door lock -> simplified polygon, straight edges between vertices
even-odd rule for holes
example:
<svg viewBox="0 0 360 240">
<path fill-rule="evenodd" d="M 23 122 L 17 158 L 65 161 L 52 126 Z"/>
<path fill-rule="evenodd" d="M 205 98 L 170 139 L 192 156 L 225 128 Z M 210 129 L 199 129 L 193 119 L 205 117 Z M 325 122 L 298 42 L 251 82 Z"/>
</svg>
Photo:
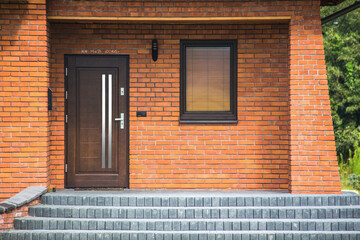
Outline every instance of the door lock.
<svg viewBox="0 0 360 240">
<path fill-rule="evenodd" d="M 120 121 L 120 129 L 124 129 L 124 122 L 125 120 L 124 113 L 121 113 L 120 116 L 122 117 L 118 118 L 115 118 L 115 121 Z"/>
</svg>

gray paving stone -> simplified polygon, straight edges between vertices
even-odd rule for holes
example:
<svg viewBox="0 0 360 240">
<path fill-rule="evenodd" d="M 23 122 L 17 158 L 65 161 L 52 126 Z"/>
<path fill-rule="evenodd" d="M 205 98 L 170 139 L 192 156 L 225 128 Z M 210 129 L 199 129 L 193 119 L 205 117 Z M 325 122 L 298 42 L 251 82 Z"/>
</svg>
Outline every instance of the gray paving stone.
<svg viewBox="0 0 360 240">
<path fill-rule="evenodd" d="M 89 208 L 87 211 L 87 217 L 90 218 L 94 218 L 95 216 L 95 209 Z"/>
<path fill-rule="evenodd" d="M 89 198 L 89 205 L 92 206 L 96 206 L 97 204 L 97 197 L 92 196 L 90 197 Z"/>
<path fill-rule="evenodd" d="M 220 198 L 218 197 L 214 197 L 210 200 L 212 201 L 212 205 L 211 206 L 215 207 L 220 206 Z"/>
<path fill-rule="evenodd" d="M 188 231 L 190 227 L 189 223 L 187 222 L 181 222 L 181 230 L 184 231 Z"/>
<path fill-rule="evenodd" d="M 79 209 L 79 218 L 86 218 L 87 216 L 87 209 Z M 69 218 L 70 213 L 71 214 L 69 211 L 65 211 L 68 209 L 65 209 L 64 213 L 64 217 Z"/>
<path fill-rule="evenodd" d="M 222 197 L 224 198 L 220 198 L 220 204 L 221 206 L 225 206 L 225 207 L 229 206 L 229 198 L 227 197 Z"/>
<path fill-rule="evenodd" d="M 254 218 L 257 219 L 262 218 L 262 209 L 254 209 L 253 214 Z"/>
<path fill-rule="evenodd" d="M 128 215 L 127 214 L 128 211 L 125 209 L 119 209 L 119 218 L 127 218 Z M 145 218 L 151 218 L 151 209 L 146 209 L 147 213 L 147 214 L 146 216 L 144 211 Z"/>
<path fill-rule="evenodd" d="M 140 208 L 136 209 L 135 210 L 135 217 L 136 219 L 140 219 L 144 218 L 144 210 Z"/>
<path fill-rule="evenodd" d="M 163 226 L 164 231 L 172 231 L 172 222 L 165 222 L 164 221 Z M 196 230 L 198 229 L 193 229 Z"/>
<path fill-rule="evenodd" d="M 63 205 L 68 205 L 69 204 L 68 201 L 68 197 L 66 196 L 60 196 L 60 204 Z"/>
<path fill-rule="evenodd" d="M 74 208 L 73 210 L 72 208 L 72 217 L 77 218 L 79 218 L 80 214 L 80 213 L 79 209 Z M 58 218 L 59 216 L 59 210 L 58 212 Z"/>
<path fill-rule="evenodd" d="M 315 227 L 316 229 L 316 231 L 324 231 L 324 224 L 321 222 L 317 222 Z"/>
<path fill-rule="evenodd" d="M 105 198 L 104 199 L 104 205 L 107 206 L 113 206 L 113 198 L 111 197 L 107 197 Z"/>
<path fill-rule="evenodd" d="M 105 206 L 105 198 L 100 196 L 97 198 L 97 206 Z"/>
<path fill-rule="evenodd" d="M 318 209 L 310 209 L 310 218 L 313 219 L 318 219 Z"/>
<path fill-rule="evenodd" d="M 271 218 L 279 218 L 279 209 L 271 209 L 270 214 Z"/>
<path fill-rule="evenodd" d="M 151 206 L 160 207 L 161 205 L 161 199 L 157 197 L 153 198 L 153 205 Z"/>
<path fill-rule="evenodd" d="M 76 205 L 89 205 L 90 201 L 90 197 L 86 196 L 84 196 L 82 197 L 76 198 Z"/>
<path fill-rule="evenodd" d="M 186 202 L 187 200 L 186 206 L 189 207 L 194 207 L 195 205 L 195 198 L 191 197 L 187 198 Z"/>
<path fill-rule="evenodd" d="M 135 218 L 136 217 L 136 213 L 135 209 L 131 208 L 133 209 L 128 208 L 130 209 L 127 209 L 127 216 L 126 214 L 127 218 Z M 152 215 L 154 215 L 153 212 Z"/>
<path fill-rule="evenodd" d="M 219 219 L 220 217 L 220 210 L 218 209 L 211 209 L 211 218 Z"/>
<path fill-rule="evenodd" d="M 310 209 L 304 208 L 303 211 L 303 218 L 308 219 L 312 218 L 311 217 L 311 214 Z"/>
<path fill-rule="evenodd" d="M 245 201 L 243 197 L 238 197 L 237 200 L 237 206 L 245 206 Z"/>
<path fill-rule="evenodd" d="M 229 218 L 229 209 L 227 208 L 223 208 L 225 209 L 220 209 L 220 217 L 221 219 L 225 219 Z"/>
<path fill-rule="evenodd" d="M 95 216 L 94 214 L 95 218 L 102 218 L 102 209 L 95 209 Z M 75 210 L 75 208 L 73 211 L 73 215 Z"/>
<path fill-rule="evenodd" d="M 195 209 L 186 209 L 185 212 L 185 218 L 190 219 L 194 218 L 195 215 L 194 210 Z"/>
<path fill-rule="evenodd" d="M 293 198 L 291 197 L 285 197 L 285 206 L 293 206 Z"/>
<path fill-rule="evenodd" d="M 112 200 L 113 206 L 120 206 L 121 205 L 120 200 L 120 198 L 118 197 L 113 197 Z"/>
<path fill-rule="evenodd" d="M 278 206 L 278 199 L 275 197 L 270 197 L 270 206 Z"/>
<path fill-rule="evenodd" d="M 157 219 L 155 218 L 160 218 L 160 210 L 156 209 L 152 209 L 151 213 L 151 217 Z M 131 217 L 131 214 L 130 217 L 127 218 L 132 218 L 134 217 Z"/>
<path fill-rule="evenodd" d="M 118 209 L 111 209 L 110 216 L 112 218 L 118 218 L 119 217 L 119 213 Z"/>
<path fill-rule="evenodd" d="M 181 197 L 179 198 L 178 199 L 178 206 L 181 207 L 186 207 L 186 198 L 185 197 Z"/>
<path fill-rule="evenodd" d="M 161 201 L 161 206 L 165 207 L 169 207 L 170 205 L 170 201 L 168 197 L 164 197 L 166 198 L 162 198 Z"/>
<path fill-rule="evenodd" d="M 253 206 L 254 204 L 254 198 L 250 197 L 246 197 L 245 200 L 245 206 Z"/>
<path fill-rule="evenodd" d="M 121 235 L 121 240 L 129 240 L 130 238 L 130 234 L 125 232 L 122 232 Z"/>
<path fill-rule="evenodd" d="M 292 230 L 291 222 L 285 221 L 283 226 L 284 226 L 283 230 L 288 231 Z"/>
<path fill-rule="evenodd" d="M 267 228 L 266 230 L 275 230 L 276 228 L 275 222 L 269 221 L 267 223 L 266 229 Z"/>
<path fill-rule="evenodd" d="M 262 200 L 262 206 L 270 206 L 270 198 L 268 197 L 263 197 Z"/>
<path fill-rule="evenodd" d="M 178 205 L 178 198 L 174 197 L 170 197 L 169 199 L 170 203 L 170 207 L 177 207 Z"/>
<path fill-rule="evenodd" d="M 103 219 L 104 218 L 110 218 L 111 214 L 111 209 L 107 208 L 104 208 L 102 212 Z"/>
<path fill-rule="evenodd" d="M 120 200 L 120 205 L 123 206 L 129 206 L 129 202 L 128 199 L 129 201 L 128 197 L 121 197 Z M 151 199 L 147 199 L 150 200 L 151 202 Z"/>
</svg>

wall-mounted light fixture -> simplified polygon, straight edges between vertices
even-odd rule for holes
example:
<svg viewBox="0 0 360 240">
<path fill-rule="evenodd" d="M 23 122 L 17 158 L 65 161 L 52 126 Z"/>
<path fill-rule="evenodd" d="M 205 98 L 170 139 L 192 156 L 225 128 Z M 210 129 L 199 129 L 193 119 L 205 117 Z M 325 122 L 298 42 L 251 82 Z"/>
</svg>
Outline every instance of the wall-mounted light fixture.
<svg viewBox="0 0 360 240">
<path fill-rule="evenodd" d="M 53 102 L 52 95 L 53 97 L 53 92 L 49 87 L 48 89 L 48 110 L 52 110 Z"/>
<path fill-rule="evenodd" d="M 152 42 L 152 60 L 156 62 L 158 58 L 158 43 L 157 39 L 153 39 Z"/>
</svg>

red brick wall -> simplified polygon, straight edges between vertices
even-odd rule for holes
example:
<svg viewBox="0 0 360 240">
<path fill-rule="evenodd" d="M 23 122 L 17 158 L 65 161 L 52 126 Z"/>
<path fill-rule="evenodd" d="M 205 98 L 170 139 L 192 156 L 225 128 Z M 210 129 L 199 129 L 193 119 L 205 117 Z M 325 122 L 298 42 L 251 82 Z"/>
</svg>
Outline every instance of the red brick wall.
<svg viewBox="0 0 360 240">
<path fill-rule="evenodd" d="M 319 1 L 201 1 L 164 1 L 98 2 L 75 1 L 69 7 L 68 2 L 50 1 L 48 9 L 49 16 L 115 16 L 164 17 L 255 16 L 291 16 L 289 27 L 289 36 L 272 33 L 270 37 L 266 36 L 266 26 L 272 31 L 275 25 L 241 26 L 233 36 L 239 39 L 239 124 L 232 126 L 178 126 L 178 95 L 173 95 L 167 100 L 173 103 L 169 107 L 167 101 L 162 103 L 151 102 L 152 95 L 146 96 L 147 91 L 162 89 L 174 93 L 178 87 L 178 69 L 173 72 L 166 72 L 156 64 L 148 62 L 150 57 L 141 60 L 144 54 L 148 54 L 149 46 L 141 46 L 142 49 L 124 49 L 127 45 L 125 35 L 131 32 L 115 32 L 110 30 L 96 31 L 91 29 L 102 26 L 90 25 L 76 25 L 85 33 L 100 35 L 101 40 L 96 41 L 102 45 L 94 47 L 94 43 L 88 43 L 85 50 L 105 49 L 120 49 L 119 53 L 129 54 L 139 62 L 132 61 L 132 65 L 145 70 L 131 69 L 131 83 L 133 98 L 131 114 L 138 108 L 147 107 L 157 119 L 153 122 L 131 120 L 131 186 L 142 188 L 165 188 L 169 183 L 178 188 L 196 188 L 209 186 L 223 188 L 233 187 L 240 189 L 254 188 L 281 189 L 287 188 L 286 175 L 289 170 L 289 190 L 294 193 L 339 193 L 340 185 L 335 150 L 322 41 L 319 7 Z M 184 36 L 177 32 L 162 44 L 172 44 L 172 60 L 166 64 L 166 68 L 178 64 L 178 39 L 194 37 L 194 31 Z M 286 50 L 286 38 L 289 44 L 288 62 L 278 62 L 281 57 L 273 57 L 269 51 L 278 49 L 279 43 L 285 45 L 281 48 Z M 72 48 L 83 48 L 69 39 L 68 47 L 61 49 L 59 53 L 82 52 Z M 227 32 L 221 29 L 218 36 L 209 28 L 206 32 L 208 38 L 227 37 Z M 279 95 L 272 99 L 276 103 L 273 111 L 267 100 L 275 95 L 274 89 L 279 91 Z M 174 146 L 161 145 L 166 138 L 176 142 Z M 154 31 L 145 35 L 149 43 Z M 288 85 L 285 84 L 286 71 L 289 75 Z M 259 96 L 265 88 L 268 96 Z M 114 45 L 110 44 L 119 38 L 123 40 Z M 120 26 L 114 25 L 106 25 L 115 30 Z M 195 35 L 205 38 L 200 30 Z M 155 68 L 154 72 L 146 73 L 149 68 Z M 274 181 L 278 173 L 280 184 Z M 139 33 L 131 33 L 131 37 L 137 37 Z M 270 76 L 270 82 L 265 81 L 266 75 Z M 174 176 L 174 168 L 180 170 Z M 284 97 L 288 97 L 288 103 L 284 102 Z M 154 154 L 160 152 L 161 159 Z M 289 169 L 285 165 L 289 159 Z M 219 145 L 208 144 L 212 141 Z M 251 34 L 256 29 L 258 34 Z M 289 85 L 289 92 L 284 91 Z M 161 126 L 167 122 L 168 127 Z M 223 171 L 229 167 L 230 172 Z M 134 132 L 141 136 L 133 136 Z M 269 137 L 265 132 L 270 131 Z M 288 123 L 287 116 L 291 116 Z"/>
<path fill-rule="evenodd" d="M 56 99 L 55 122 L 58 139 L 54 139 L 59 150 L 63 148 L 64 86 L 63 64 L 64 54 L 99 53 L 130 54 L 130 188 L 240 189 L 288 190 L 288 128 L 289 124 L 288 107 L 288 25 L 158 25 L 77 24 L 51 24 L 52 66 L 51 86 L 55 91 Z M 238 39 L 238 124 L 179 124 L 179 91 L 180 39 L 220 39 Z M 155 36 L 159 42 L 159 60 L 155 63 L 151 60 L 150 43 Z M 63 161 L 58 161 L 59 176 L 52 174 L 52 178 L 61 179 L 63 175 Z M 148 111 L 148 117 L 136 119 L 136 110 Z M 63 159 L 64 155 L 62 151 L 52 152 L 52 158 Z"/>
<path fill-rule="evenodd" d="M 312 12 L 301 12 L 302 16 L 294 16 L 290 24 L 290 144 L 290 190 L 295 193 L 314 192 L 333 192 L 337 193 L 340 189 L 340 185 L 337 160 L 331 113 L 327 78 L 320 18 L 319 13 L 319 6 L 314 6 Z"/>
<path fill-rule="evenodd" d="M 47 88 L 49 83 L 46 10 L 45 0 L 30 0 L 22 3 L 18 1 L 0 1 L 0 8 L 0 125 L 0 199 L 8 198 L 31 185 L 38 185 L 47 186 L 49 182 L 48 174 L 49 136 L 47 101 Z"/>
<path fill-rule="evenodd" d="M 37 184 L 48 185 L 50 176 L 52 186 L 63 187 L 64 167 L 63 53 L 110 53 L 129 54 L 131 59 L 130 85 L 131 89 L 130 130 L 131 188 L 182 188 L 287 189 L 294 193 L 339 193 L 340 187 L 335 150 L 322 41 L 319 7 L 319 1 L 152 1 L 73 1 L 47 0 L 49 16 L 148 16 L 169 17 L 190 16 L 194 17 L 211 16 L 292 16 L 289 25 L 273 24 L 243 25 L 126 25 L 89 23 L 85 24 L 52 24 L 51 87 L 55 89 L 56 105 L 49 124 L 46 106 L 46 91 L 48 84 L 48 69 L 47 62 L 48 50 L 45 15 L 45 0 L 30 0 L 24 3 L 2 2 L 0 12 L 1 47 L 0 52 L 0 150 L 0 198 L 5 198 L 17 192 L 24 187 Z M 238 38 L 238 79 L 239 123 L 235 125 L 178 125 L 179 103 L 179 39 L 194 38 Z M 160 58 L 156 64 L 151 62 L 149 51 L 151 39 L 155 36 L 160 40 Z M 137 120 L 133 113 L 140 109 L 148 110 L 149 118 Z M 51 130 L 50 163 L 49 158 L 49 126 Z"/>
<path fill-rule="evenodd" d="M 132 127 L 139 133 L 150 134 L 141 137 L 140 141 L 132 141 L 131 152 L 132 186 L 144 188 L 151 187 L 162 188 L 172 181 L 173 169 L 162 169 L 171 161 L 178 161 L 174 165 L 186 165 L 178 174 L 188 174 L 188 180 L 181 175 L 173 187 L 198 187 L 205 183 L 205 179 L 212 180 L 207 183 L 220 188 L 226 188 L 231 185 L 240 189 L 252 186 L 259 189 L 265 186 L 273 189 L 285 187 L 286 183 L 282 184 L 269 182 L 258 185 L 267 175 L 271 181 L 273 175 L 269 176 L 265 173 L 249 170 L 261 166 L 260 170 L 264 171 L 264 166 L 274 166 L 275 159 L 282 157 L 278 166 L 285 166 L 284 158 L 289 160 L 290 181 L 289 190 L 294 193 L 317 192 L 339 192 L 340 187 L 335 150 L 322 41 L 319 7 L 319 1 L 202 1 L 169 1 L 94 2 L 78 1 L 69 6 L 68 2 L 50 1 L 48 11 L 51 16 L 110 16 L 169 17 L 250 16 L 291 16 L 289 36 L 289 107 L 288 115 L 291 115 L 288 128 L 279 124 L 286 122 L 286 115 L 269 131 L 280 131 L 278 137 L 285 136 L 290 129 L 289 154 L 284 147 L 289 139 L 272 139 L 272 132 L 270 138 L 273 142 L 278 141 L 275 145 L 271 142 L 267 147 L 280 149 L 266 149 L 264 132 L 267 127 L 255 127 L 249 132 L 246 125 L 242 125 L 242 118 L 237 126 L 225 126 L 219 130 L 214 126 L 177 126 L 177 105 L 172 105 L 168 112 L 171 116 L 162 116 L 157 120 L 168 120 L 173 121 L 167 133 L 180 130 L 177 134 L 184 134 L 185 141 L 179 142 L 185 145 L 168 149 L 158 146 L 159 140 L 153 139 L 147 143 L 142 140 L 146 140 L 157 131 L 162 130 L 158 121 L 152 129 L 145 125 L 146 121 L 138 124 L 133 118 Z M 251 96 L 242 97 L 241 90 L 255 98 L 260 87 L 251 86 L 264 72 L 257 73 L 263 68 L 252 68 L 252 64 L 267 64 L 261 58 L 253 53 L 263 53 L 264 49 L 269 50 L 273 45 L 263 43 L 263 39 L 257 39 L 251 36 L 257 44 L 265 44 L 260 50 L 250 39 L 246 44 L 255 51 L 239 59 L 239 101 L 248 100 Z M 235 136 L 246 136 L 246 139 L 235 139 L 231 146 L 223 140 L 215 152 L 215 145 L 179 158 L 186 152 L 195 151 L 201 146 L 209 147 L 206 142 L 214 139 L 208 139 L 196 145 L 189 141 L 199 140 L 201 135 L 209 132 L 218 137 L 224 130 L 232 141 Z M 257 102 L 246 101 L 246 104 L 259 104 L 254 106 L 239 105 L 239 116 L 251 119 L 255 125 L 268 121 L 265 116 L 255 116 L 256 110 L 262 113 L 259 109 L 267 107 Z M 138 89 L 149 86 L 148 91 L 157 86 L 151 80 L 161 73 L 153 73 L 150 78 L 144 73 L 132 73 L 133 77 L 146 78 L 149 83 L 143 82 L 139 85 L 131 84 Z M 241 166 L 243 170 L 236 170 L 238 175 L 229 176 L 218 174 L 229 166 Z M 197 165 L 209 166 L 208 171 L 199 172 L 208 178 L 198 180 L 198 171 L 190 172 Z M 150 153 L 154 154 L 163 151 L 162 156 L 170 156 L 157 161 L 146 156 Z M 153 106 L 153 112 L 164 112 L 165 106 Z M 136 107 L 147 107 L 146 98 L 142 98 Z M 241 88 L 242 84 L 249 83 L 250 92 Z M 278 113 L 285 109 L 288 105 L 281 106 L 277 103 Z M 114 47 L 119 50 L 126 46 L 125 40 L 125 44 L 121 43 Z M 280 71 L 286 69 L 271 66 L 271 71 Z M 134 49 L 130 52 L 124 51 L 119 52 L 133 54 L 140 50 Z M 168 72 L 166 78 L 179 78 Z M 208 156 L 219 156 L 218 153 L 222 153 L 220 159 L 213 159 Z M 149 169 L 148 166 L 161 166 L 161 168 Z M 111 44 L 100 48 L 114 48 Z M 169 87 L 177 86 L 178 82 L 173 82 Z M 178 52 L 174 51 L 173 57 L 178 58 Z M 250 64 L 251 70 L 246 67 L 241 69 L 246 64 Z M 285 178 L 285 173 L 280 171 L 279 175 Z M 109 31 L 107 37 L 115 36 Z M 233 156 L 229 163 L 226 158 Z M 191 38 L 191 33 L 183 38 Z M 268 160 L 267 156 L 277 156 Z M 238 33 L 239 40 L 244 36 Z M 281 100 L 282 95 L 273 101 Z M 224 185 L 223 180 L 231 181 Z M 200 163 L 195 162 L 200 156 Z M 89 44 L 88 49 L 95 48 Z M 143 146 L 145 142 L 151 146 Z M 265 25 L 259 25 L 260 30 Z M 268 103 L 262 99 L 262 104 Z M 236 129 L 233 134 L 230 129 Z M 205 175 L 209 172 L 215 175 Z M 107 43 L 114 40 L 109 38 Z M 160 75 L 160 82 L 164 75 Z M 280 93 L 285 86 L 281 86 Z M 225 154 L 221 151 L 230 151 Z M 242 159 L 245 163 L 239 164 Z M 250 25 L 250 30 L 255 26 Z M 142 178 L 147 177 L 146 182 Z M 278 150 L 278 154 L 273 154 Z"/>
<path fill-rule="evenodd" d="M 29 206 L 37 205 L 40 204 L 40 197 L 21 207 L 15 209 L 7 213 L 1 214 L 0 217 L 0 232 L 3 231 L 10 230 L 14 228 L 14 219 L 17 218 L 24 217 L 28 216 L 28 210 Z"/>
<path fill-rule="evenodd" d="M 202 17 L 251 17 L 274 16 L 319 16 L 319 11 L 320 1 L 306 0 L 302 1 L 294 0 L 285 1 L 281 0 L 276 1 L 268 0 L 259 1 L 255 0 L 244 0 L 240 1 L 228 0 L 203 0 L 205 1 L 191 0 L 186 1 L 180 0 L 176 1 L 160 0 L 133 0 L 125 1 L 103 0 L 91 0 L 87 1 L 83 0 L 50 0 L 48 3 L 48 16 L 55 16 L 108 17 Z"/>
</svg>

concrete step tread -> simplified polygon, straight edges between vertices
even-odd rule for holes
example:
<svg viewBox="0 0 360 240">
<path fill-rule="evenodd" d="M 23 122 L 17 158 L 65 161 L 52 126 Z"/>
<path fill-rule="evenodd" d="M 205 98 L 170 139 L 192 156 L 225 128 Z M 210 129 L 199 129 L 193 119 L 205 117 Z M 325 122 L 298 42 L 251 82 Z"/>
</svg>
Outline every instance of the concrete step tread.
<svg viewBox="0 0 360 240">
<path fill-rule="evenodd" d="M 149 206 L 162 206 L 166 205 L 175 206 L 189 206 L 193 205 L 198 206 L 204 205 L 219 206 L 335 206 L 360 205 L 360 196 L 356 194 L 344 193 L 341 195 L 300 195 L 276 192 L 249 192 L 213 191 L 138 191 L 134 190 L 122 191 L 75 191 L 65 190 L 47 194 L 42 197 L 42 203 L 46 204 L 63 205 L 98 205 Z"/>
<path fill-rule="evenodd" d="M 80 205 L 54 205 L 42 204 L 40 205 L 31 206 L 28 208 L 66 208 L 77 209 L 81 208 L 102 209 L 271 209 L 310 209 L 360 209 L 360 205 L 340 206 L 102 206 Z"/>
<path fill-rule="evenodd" d="M 313 221 L 299 220 L 285 221 L 287 220 L 268 221 L 261 219 L 244 219 L 238 220 L 236 219 L 232 221 L 219 219 L 215 220 L 204 219 L 203 221 L 197 219 L 193 221 L 186 219 L 182 220 L 174 219 L 164 221 L 160 220 L 153 221 L 145 220 L 137 220 L 131 219 L 121 220 L 115 219 L 111 220 L 107 219 L 78 219 L 70 220 L 65 218 L 57 219 L 52 218 L 44 219 L 39 218 L 35 219 L 28 218 L 21 220 L 16 220 L 14 223 L 15 229 L 66 229 L 83 230 L 87 229 L 94 230 L 117 230 L 122 231 L 126 230 L 149 231 L 155 230 L 164 231 L 178 230 L 189 231 L 203 231 L 232 230 L 236 231 L 243 230 L 264 231 L 262 230 L 273 231 L 271 230 L 302 231 L 360 231 L 360 222 L 357 218 L 355 221 L 338 221 L 338 218 L 331 221 L 317 220 Z"/>
<path fill-rule="evenodd" d="M 141 190 L 133 189 L 111 190 L 82 190 L 66 189 L 62 189 L 55 192 L 50 192 L 45 195 L 48 196 L 56 196 L 60 195 L 73 196 L 101 196 L 117 196 L 142 197 L 190 197 L 188 196 L 197 197 L 294 197 L 310 197 L 315 196 L 330 197 L 337 196 L 343 197 L 356 196 L 360 196 L 354 192 L 348 191 L 342 191 L 342 195 L 326 194 L 292 194 L 286 191 L 258 191 L 260 190 L 252 191 L 236 191 L 218 190 L 214 191 L 210 190 Z"/>
<path fill-rule="evenodd" d="M 211 232 L 205 231 L 199 232 L 183 231 L 179 232 L 169 231 L 170 232 L 153 231 L 149 232 L 145 231 L 141 232 L 135 231 L 91 231 L 88 230 L 84 231 L 24 231 L 18 232 L 14 231 L 9 233 L 0 233 L 0 239 L 5 240 L 35 240 L 81 240 L 85 239 L 98 240 L 174 240 L 360 240 L 360 232 L 351 232 L 347 231 L 337 232 L 293 232 L 279 231 L 263 232 L 241 231 L 234 232 L 224 231 L 219 231 Z"/>
<path fill-rule="evenodd" d="M 336 207 L 308 208 L 300 207 L 296 208 L 292 207 L 284 208 L 239 207 L 111 207 L 67 206 L 55 205 L 51 206 L 47 205 L 29 207 L 29 216 L 47 217 L 92 218 L 135 218 L 140 219 L 144 218 L 151 219 L 171 219 L 178 218 L 182 219 L 186 218 L 191 219 L 205 219 L 212 218 L 216 219 L 223 218 L 229 218 L 233 219 L 240 218 L 253 218 L 276 219 L 313 219 L 356 218 L 360 218 L 360 208 L 356 207 Z"/>
<path fill-rule="evenodd" d="M 79 233 L 124 233 L 122 232 L 131 233 L 160 233 L 164 234 L 169 233 L 195 233 L 200 234 L 209 233 L 209 231 L 198 231 L 200 230 L 192 231 L 193 230 L 185 231 L 182 230 L 178 231 L 170 230 L 172 231 L 163 231 L 151 230 L 147 231 L 129 230 L 121 230 L 123 231 L 115 230 L 11 230 L 7 233 L 26 233 L 30 232 L 49 233 L 64 233 L 64 231 Z M 280 232 L 286 234 L 300 233 L 315 234 L 320 234 L 318 233 L 327 234 L 344 234 L 354 232 L 360 235 L 360 231 L 335 231 L 337 232 L 331 231 L 302 231 L 304 232 L 298 231 L 299 232 L 291 231 L 278 230 L 264 231 L 251 231 L 253 230 L 245 231 L 224 230 L 220 231 L 213 231 L 210 233 L 221 234 L 231 233 L 234 234 L 265 234 L 278 233 Z M 0 234 L 3 233 L 5 232 L 0 232 Z"/>
<path fill-rule="evenodd" d="M 351 222 L 360 222 L 360 219 L 355 218 L 349 219 L 273 219 L 251 218 L 252 219 L 246 218 L 239 218 L 231 219 L 227 218 L 209 219 L 204 218 L 202 219 L 181 219 L 177 218 L 169 219 L 146 219 L 128 218 L 124 219 L 118 218 L 68 218 L 46 217 L 42 217 L 26 216 L 28 217 L 16 218 L 15 221 L 27 221 L 31 220 L 40 221 L 48 221 L 52 220 L 59 221 L 101 221 L 105 222 L 109 221 L 130 222 L 172 222 L 176 221 L 183 222 L 185 221 L 190 222 L 247 222 L 245 221 L 252 222 L 346 222 L 344 223 Z"/>
</svg>

